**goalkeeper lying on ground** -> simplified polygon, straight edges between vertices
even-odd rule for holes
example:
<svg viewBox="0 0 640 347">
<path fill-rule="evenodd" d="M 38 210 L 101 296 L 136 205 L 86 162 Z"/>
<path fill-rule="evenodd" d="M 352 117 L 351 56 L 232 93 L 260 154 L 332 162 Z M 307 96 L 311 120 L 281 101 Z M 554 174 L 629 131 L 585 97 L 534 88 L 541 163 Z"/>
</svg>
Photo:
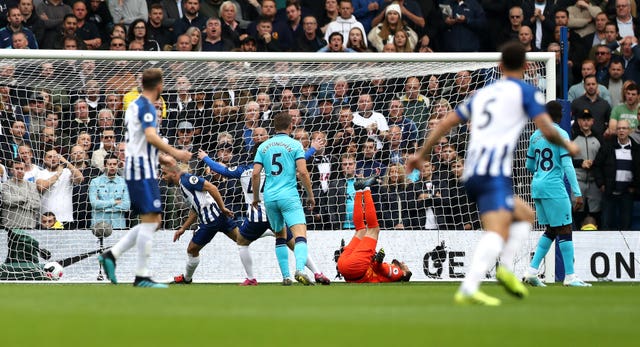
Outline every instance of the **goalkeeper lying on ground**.
<svg viewBox="0 0 640 347">
<path fill-rule="evenodd" d="M 376 254 L 376 246 L 380 230 L 375 207 L 369 186 L 377 179 L 376 174 L 366 179 L 362 179 L 355 182 L 354 187 L 356 191 L 355 196 L 353 215 L 353 220 L 356 230 L 354 237 L 343 250 L 337 261 L 338 272 L 343 276 L 346 282 L 365 283 L 394 282 L 401 281 L 405 282 L 409 280 L 412 274 L 407 265 L 394 259 L 391 264 L 383 262 L 384 254 L 383 248 Z"/>
</svg>

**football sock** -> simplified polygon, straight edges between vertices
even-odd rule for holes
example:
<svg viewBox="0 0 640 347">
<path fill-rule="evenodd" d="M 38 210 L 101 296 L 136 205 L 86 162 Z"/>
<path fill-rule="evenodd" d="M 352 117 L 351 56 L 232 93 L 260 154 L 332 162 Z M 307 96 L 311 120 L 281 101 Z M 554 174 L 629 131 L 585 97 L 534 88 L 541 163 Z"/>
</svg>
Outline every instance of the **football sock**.
<svg viewBox="0 0 640 347">
<path fill-rule="evenodd" d="M 247 275 L 247 278 L 252 279 L 254 279 L 252 258 L 251 255 L 248 245 L 240 245 L 242 246 L 238 246 L 240 259 Z"/>
<path fill-rule="evenodd" d="M 574 248 L 572 240 L 572 234 L 563 234 L 558 236 L 558 246 L 560 250 L 562 258 L 564 263 L 565 275 L 570 275 L 574 274 Z"/>
<path fill-rule="evenodd" d="M 294 253 L 296 261 L 296 271 L 303 271 L 307 263 L 308 257 L 308 250 L 307 241 L 305 237 L 296 237 L 295 242 Z"/>
<path fill-rule="evenodd" d="M 290 275 L 288 259 L 288 248 L 286 244 L 286 239 L 282 238 L 276 238 L 276 242 L 275 251 L 278 262 L 283 278 L 290 278 Z"/>
<path fill-rule="evenodd" d="M 150 272 L 148 268 L 148 261 L 151 255 L 152 246 L 153 242 L 153 234 L 157 227 L 157 223 L 139 223 L 139 229 L 137 238 L 136 242 L 137 250 L 137 263 L 136 276 L 145 277 L 150 277 Z"/>
<path fill-rule="evenodd" d="M 368 228 L 374 228 L 379 227 L 375 206 L 370 189 L 364 189 L 364 211 L 366 222 Z"/>
<path fill-rule="evenodd" d="M 514 262 L 516 254 L 526 240 L 532 228 L 530 223 L 522 221 L 516 221 L 511 224 L 510 228 L 509 237 L 505 244 L 500 257 L 502 265 L 512 272 L 514 271 Z"/>
<path fill-rule="evenodd" d="M 195 256 L 195 257 L 189 254 L 188 253 L 188 257 L 186 265 L 186 271 L 184 275 L 186 281 L 191 281 L 194 273 L 200 261 L 200 257 L 199 256 Z"/>
<path fill-rule="evenodd" d="M 504 240 L 498 233 L 491 231 L 485 231 L 481 237 L 475 249 L 471 265 L 467 274 L 461 285 L 460 290 L 467 295 L 471 295 L 478 291 L 480 283 L 485 276 L 487 272 L 494 264 L 504 245 Z"/>
<path fill-rule="evenodd" d="M 315 263 L 310 254 L 307 254 L 307 258 L 306 267 L 314 273 L 314 274 L 322 272 L 320 271 L 319 271 Z"/>
<path fill-rule="evenodd" d="M 359 230 L 365 229 L 364 214 L 362 203 L 362 199 L 363 193 L 362 191 L 356 191 L 355 196 L 354 206 L 353 213 L 353 220 L 354 226 L 356 231 Z"/>
<path fill-rule="evenodd" d="M 554 240 L 548 238 L 546 234 L 543 234 L 540 238 L 535 252 L 532 261 L 531 259 L 530 267 L 528 271 L 528 275 L 535 275 L 538 273 L 540 265 L 542 261 L 548 252 Z"/>
<path fill-rule="evenodd" d="M 137 238 L 139 229 L 140 229 L 140 225 L 136 225 L 127 232 L 110 250 L 113 255 L 116 259 L 125 252 L 133 247 L 136 243 Z"/>
</svg>

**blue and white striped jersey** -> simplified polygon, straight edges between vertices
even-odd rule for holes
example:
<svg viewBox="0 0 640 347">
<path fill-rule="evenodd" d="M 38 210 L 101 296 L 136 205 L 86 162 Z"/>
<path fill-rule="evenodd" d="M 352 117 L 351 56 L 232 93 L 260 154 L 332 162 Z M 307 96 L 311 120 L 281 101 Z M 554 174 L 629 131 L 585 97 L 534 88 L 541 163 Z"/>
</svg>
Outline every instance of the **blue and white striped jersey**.
<svg viewBox="0 0 640 347">
<path fill-rule="evenodd" d="M 146 141 L 145 129 L 149 127 L 153 127 L 157 129 L 156 110 L 152 102 L 141 94 L 137 99 L 128 106 L 125 115 L 125 124 L 127 130 L 125 136 L 126 141 L 125 154 L 125 180 L 157 179 L 158 155 L 158 149 Z"/>
<path fill-rule="evenodd" d="M 253 198 L 252 176 L 253 172 L 253 165 L 242 165 L 235 167 L 228 168 L 214 161 L 211 158 L 207 157 L 203 160 L 213 171 L 222 175 L 228 178 L 239 178 L 244 195 L 246 204 L 246 213 L 247 217 L 250 222 L 268 222 L 266 211 L 263 198 L 263 190 L 265 182 L 265 178 L 264 171 L 261 172 L 261 183 L 259 196 L 261 201 L 257 210 L 252 208 Z"/>
<path fill-rule="evenodd" d="M 208 192 L 204 190 L 204 178 L 189 174 L 190 173 L 183 173 L 180 178 L 180 188 L 184 196 L 190 203 L 193 209 L 197 213 L 199 222 L 201 224 L 209 224 L 217 221 L 221 214 L 221 210 L 213 198 Z"/>
<path fill-rule="evenodd" d="M 520 80 L 511 78 L 504 78 L 477 91 L 475 95 L 456 108 L 456 113 L 463 121 L 469 121 L 471 125 L 469 141 L 463 176 L 464 181 L 473 176 L 512 177 L 512 170 L 513 152 L 523 129 L 528 120 L 545 113 L 544 102 L 544 96 L 534 87 Z"/>
</svg>

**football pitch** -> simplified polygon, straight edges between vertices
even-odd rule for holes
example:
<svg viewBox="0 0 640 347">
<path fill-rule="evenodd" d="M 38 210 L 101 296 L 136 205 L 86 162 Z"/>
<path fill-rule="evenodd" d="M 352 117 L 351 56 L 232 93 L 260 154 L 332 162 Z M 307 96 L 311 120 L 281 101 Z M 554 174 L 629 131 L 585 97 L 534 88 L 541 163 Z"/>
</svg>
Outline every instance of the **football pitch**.
<svg viewBox="0 0 640 347">
<path fill-rule="evenodd" d="M 290 287 L 264 283 L 256 287 L 240 287 L 230 284 L 197 284 L 171 287 L 165 290 L 133 288 L 130 284 L 112 285 L 100 284 L 0 284 L 0 328 L 2 332 L 0 346 L 307 346 L 394 347 L 417 346 L 627 346 L 638 344 L 640 317 L 640 284 L 596 283 L 590 288 L 565 288 L 558 284 L 544 288 L 531 288 L 531 295 L 525 300 L 512 299 L 496 284 L 490 283 L 483 286 L 485 292 L 503 299 L 501 307 L 462 307 L 453 305 L 452 298 L 458 283 L 417 283 L 370 285 L 333 284 L 329 286 L 304 287 L 296 284 Z"/>
</svg>

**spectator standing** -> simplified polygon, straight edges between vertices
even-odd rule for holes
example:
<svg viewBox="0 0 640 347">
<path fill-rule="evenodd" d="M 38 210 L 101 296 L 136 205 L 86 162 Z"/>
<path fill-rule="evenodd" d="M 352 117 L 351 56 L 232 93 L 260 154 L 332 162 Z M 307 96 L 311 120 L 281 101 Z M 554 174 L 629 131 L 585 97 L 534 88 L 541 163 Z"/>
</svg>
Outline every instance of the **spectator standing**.
<svg viewBox="0 0 640 347">
<path fill-rule="evenodd" d="M 24 179 L 25 175 L 25 164 L 19 160 L 14 160 L 11 165 L 12 177 L 1 185 L 0 183 L 0 190 L 3 206 L 1 216 L 1 223 L 7 230 L 18 229 L 35 229 L 40 211 L 40 196 L 35 184 Z"/>
<path fill-rule="evenodd" d="M 602 12 L 602 10 L 598 5 L 591 4 L 589 0 L 577 0 L 574 5 L 566 7 L 569 15 L 568 26 L 570 28 L 582 38 L 595 32 L 595 20 L 598 14 Z"/>
<path fill-rule="evenodd" d="M 638 125 L 637 113 L 640 105 L 639 93 L 640 89 L 634 82 L 625 88 L 624 93 L 624 102 L 613 108 L 608 125 L 608 134 L 612 135 L 618 133 L 617 123 L 624 119 L 629 123 L 630 129 L 635 129 Z"/>
<path fill-rule="evenodd" d="M 130 24 L 130 29 L 128 35 L 128 43 L 130 44 L 134 42 L 142 46 L 144 51 L 160 51 L 161 47 L 157 41 L 150 39 L 148 34 L 147 25 L 143 19 L 136 19 Z"/>
<path fill-rule="evenodd" d="M 589 111 L 585 110 L 579 113 L 577 119 L 578 129 L 574 133 L 573 140 L 580 148 L 580 152 L 573 160 L 573 165 L 576 171 L 576 175 L 583 199 L 583 206 L 574 211 L 574 225 L 580 225 L 587 216 L 589 215 L 596 219 L 597 224 L 600 225 L 600 218 L 602 203 L 602 193 L 596 184 L 593 164 L 602 143 L 602 137 L 593 132 L 594 119 Z"/>
<path fill-rule="evenodd" d="M 167 46 L 173 45 L 174 41 L 173 34 L 173 27 L 169 24 L 165 24 L 163 8 L 161 4 L 155 3 L 157 4 L 152 4 L 149 10 L 149 15 L 147 29 L 147 36 L 149 40 L 153 40 L 157 42 L 161 50 L 167 50 Z"/>
<path fill-rule="evenodd" d="M 19 0 L 18 7 L 23 17 L 23 25 L 27 28 L 31 30 L 34 34 L 39 46 L 40 46 L 43 39 L 44 38 L 45 26 L 43 21 L 36 13 L 34 5 L 33 0 Z"/>
<path fill-rule="evenodd" d="M 108 6 L 114 23 L 121 23 L 128 26 L 136 19 L 148 19 L 148 10 L 146 0 L 108 0 Z"/>
<path fill-rule="evenodd" d="M 220 19 L 214 18 L 208 18 L 205 31 L 206 37 L 202 45 L 202 51 L 229 51 L 234 48 L 233 42 L 223 38 L 223 33 Z"/>
<path fill-rule="evenodd" d="M 198 0 L 183 0 L 183 16 L 179 19 L 174 22 L 173 29 L 173 33 L 175 37 L 177 37 L 185 33 L 189 27 L 195 26 L 203 32 L 206 28 L 206 23 L 208 18 L 200 13 L 200 4 Z"/>
<path fill-rule="evenodd" d="M 383 177 L 379 195 L 379 199 L 381 207 L 382 217 L 382 225 L 384 229 L 399 230 L 409 229 L 410 225 L 410 218 L 408 206 L 408 199 L 406 189 L 407 185 L 404 165 L 400 163 L 396 163 L 389 166 L 387 170 L 387 174 Z"/>
<path fill-rule="evenodd" d="M 38 49 L 38 42 L 35 35 L 30 29 L 23 25 L 24 18 L 19 8 L 15 7 L 8 10 L 8 24 L 4 28 L 0 29 L 0 48 L 6 48 L 12 46 L 12 36 L 17 33 L 22 32 L 26 37 L 28 41 L 28 47 L 31 49 Z"/>
<path fill-rule="evenodd" d="M 606 85 L 611 97 L 611 105 L 616 106 L 622 102 L 623 77 L 625 71 L 624 66 L 622 62 L 618 60 L 612 60 L 609 65 L 609 69 L 608 80 L 604 84 Z"/>
<path fill-rule="evenodd" d="M 296 43 L 295 50 L 302 52 L 315 52 L 317 51 L 326 45 L 326 41 L 322 38 L 322 33 L 318 27 L 318 23 L 316 18 L 312 16 L 305 16 L 302 21 L 302 32 L 296 39 Z"/>
<path fill-rule="evenodd" d="M 56 34 L 66 15 L 72 14 L 72 10 L 70 6 L 66 4 L 61 0 L 48 0 L 42 2 L 36 6 L 36 13 L 42 20 L 44 22 L 45 32 L 44 36 L 45 40 L 49 37 Z M 42 45 L 45 46 L 46 40 Z"/>
<path fill-rule="evenodd" d="M 105 169 L 104 174 L 92 179 L 89 186 L 89 197 L 92 208 L 92 220 L 91 225 L 94 226 L 100 222 L 105 222 L 111 225 L 113 229 L 123 229 L 127 228 L 126 215 L 130 208 L 130 202 L 129 193 L 124 178 L 118 175 L 118 159 L 114 156 L 105 157 L 102 165 Z"/>
<path fill-rule="evenodd" d="M 78 37 L 82 40 L 88 49 L 99 49 L 102 44 L 102 38 L 97 26 L 92 21 L 88 21 L 87 14 L 88 16 L 87 6 L 83 0 L 77 0 L 73 3 L 72 10 L 73 14 L 76 16 L 77 22 L 77 28 L 76 32 Z"/>
<path fill-rule="evenodd" d="M 593 164 L 593 169 L 596 183 L 603 193 L 602 230 L 630 230 L 631 224 L 633 204 L 633 196 L 637 190 L 640 173 L 640 145 L 630 138 L 630 124 L 625 118 L 616 123 L 617 136 L 604 142 L 597 155 Z"/>
<path fill-rule="evenodd" d="M 355 26 L 359 27 L 363 33 L 366 32 L 362 24 L 356 18 L 353 14 L 354 10 L 351 0 L 339 0 L 339 16 L 332 22 L 328 26 L 325 32 L 325 36 L 324 37 L 327 42 L 330 42 L 329 37 L 332 33 L 337 32 L 341 33 L 343 38 L 348 37 L 350 29 Z M 345 39 L 342 45 L 346 46 L 347 41 Z"/>
<path fill-rule="evenodd" d="M 476 0 L 459 1 L 451 0 L 446 3 L 451 7 L 451 14 L 444 19 L 446 25 L 442 35 L 442 39 L 444 51 L 453 52 L 477 52 L 480 48 L 480 42 L 479 33 L 484 32 L 486 21 L 484 11 Z"/>
<path fill-rule="evenodd" d="M 411 52 L 416 45 L 418 40 L 417 33 L 403 22 L 400 5 L 394 3 L 387 6 L 384 11 L 385 15 L 383 21 L 370 30 L 367 37 L 371 47 L 375 48 L 377 51 L 381 52 L 384 45 L 390 42 L 393 43 L 395 34 L 400 31 L 404 31 L 407 35 L 409 45 Z"/>
<path fill-rule="evenodd" d="M 73 191 L 72 186 L 81 182 L 83 178 L 82 173 L 71 163 L 66 159 L 58 154 L 56 150 L 50 150 L 45 153 L 44 164 L 44 170 L 40 171 L 36 179 L 36 183 L 38 190 L 42 195 L 41 204 L 41 212 L 51 211 L 56 215 L 58 220 L 63 223 L 74 222 L 73 209 Z"/>
<path fill-rule="evenodd" d="M 597 136 L 603 136 L 609 122 L 609 118 L 611 113 L 611 106 L 598 94 L 598 84 L 594 75 L 590 75 L 585 77 L 583 82 L 585 91 L 583 95 L 572 101 L 571 108 L 574 120 L 584 112 L 584 110 L 588 110 L 590 115 L 594 119 L 594 123 L 592 129 Z M 577 123 L 574 123 L 574 129 L 576 129 Z"/>
</svg>

